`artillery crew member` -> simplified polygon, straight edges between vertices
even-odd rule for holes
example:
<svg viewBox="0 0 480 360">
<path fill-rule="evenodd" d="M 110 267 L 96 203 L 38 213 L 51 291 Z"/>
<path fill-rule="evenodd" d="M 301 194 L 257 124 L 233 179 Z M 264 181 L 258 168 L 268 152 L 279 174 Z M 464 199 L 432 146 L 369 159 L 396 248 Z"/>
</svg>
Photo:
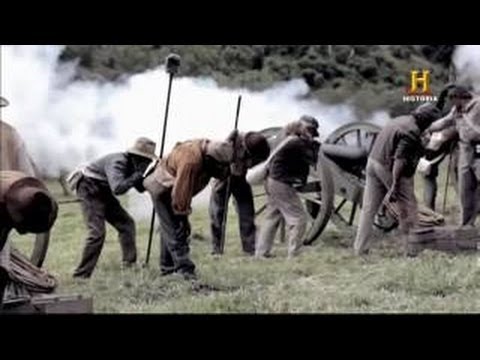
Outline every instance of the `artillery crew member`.
<svg viewBox="0 0 480 360">
<path fill-rule="evenodd" d="M 316 164 L 319 150 L 319 143 L 313 139 L 318 136 L 318 123 L 315 118 L 308 116 L 303 116 L 300 120 L 289 124 L 283 131 L 286 136 L 273 152 L 267 162 L 267 177 L 265 183 L 265 187 L 267 195 L 267 207 L 264 222 L 261 228 L 256 249 L 256 257 L 272 257 L 271 251 L 276 232 L 283 218 L 287 228 L 288 244 L 288 257 L 290 258 L 298 254 L 303 243 L 308 217 L 295 187 L 305 185 L 309 173 L 310 167 Z"/>
<path fill-rule="evenodd" d="M 21 172 L 26 176 L 36 176 L 36 168 L 29 154 L 28 153 L 24 142 L 14 127 L 4 122 L 0 118 L 0 171 L 17 171 Z M 0 247 L 0 267 L 6 269 L 10 269 L 10 248 L 6 236 L 9 231 L 2 230 L 4 231 L 2 241 L 4 242 Z M 9 102 L 4 98 L 0 96 L 0 107 L 5 107 L 9 105 Z M 3 222 L 2 214 L 0 218 Z"/>
<path fill-rule="evenodd" d="M 444 118 L 450 118 L 453 114 L 457 114 L 454 108 L 446 117 L 433 122 L 423 135 L 426 141 L 425 152 L 425 156 L 420 161 L 417 170 L 422 174 L 424 182 L 424 202 L 427 207 L 435 212 L 435 203 L 437 192 L 437 179 L 439 172 L 439 167 L 444 158 L 450 154 L 449 164 L 453 162 L 456 165 L 458 157 L 458 133 L 454 121 L 447 120 Z M 450 90 L 456 86 L 453 84 L 449 84 L 442 89 L 436 105 L 440 110 L 442 110 Z M 454 175 L 457 179 L 457 167 L 454 165 Z"/>
<path fill-rule="evenodd" d="M 57 217 L 58 205 L 45 186 L 40 180 L 17 171 L 0 171 L 0 278 L 0 309 L 2 304 L 5 289 L 9 279 L 8 272 L 10 263 L 8 257 L 10 253 L 2 251 L 7 241 L 8 235 L 13 228 L 20 234 L 31 233 L 42 233 L 50 230 L 54 223 Z"/>
<path fill-rule="evenodd" d="M 366 173 L 366 185 L 363 198 L 363 203 L 357 235 L 354 244 L 354 251 L 357 256 L 368 252 L 370 236 L 375 216 L 382 203 L 397 202 L 400 213 L 399 220 L 400 229 L 403 234 L 408 234 L 411 228 L 415 226 L 417 221 L 417 205 L 414 190 L 414 174 L 420 158 L 423 154 L 423 150 L 421 135 L 441 114 L 439 109 L 431 104 L 423 104 L 407 116 L 401 116 L 393 120 L 379 132 L 367 162 Z"/>
<path fill-rule="evenodd" d="M 420 161 L 418 169 L 421 174 L 422 174 L 424 182 L 424 202 L 427 207 L 434 211 L 437 194 L 437 180 L 439 173 L 439 167 L 442 161 L 451 153 L 452 158 L 451 162 L 455 164 L 457 163 L 458 153 L 457 149 L 458 137 L 458 133 L 455 125 L 448 126 L 447 128 L 440 130 L 436 130 L 437 123 L 443 120 L 441 119 L 434 122 L 427 131 L 429 134 L 428 144 L 426 147 L 424 160 Z M 455 177 L 457 175 L 456 166 L 454 166 Z M 420 164 L 424 164 L 424 166 L 420 166 Z"/>
<path fill-rule="evenodd" d="M 133 188 L 140 192 L 144 191 L 143 184 L 143 174 L 148 166 L 155 158 L 155 150 L 156 144 L 150 139 L 142 137 L 137 139 L 133 147 L 124 152 L 109 154 L 72 173 L 68 181 L 80 200 L 88 232 L 81 260 L 74 273 L 74 277 L 89 278 L 93 272 L 101 252 L 106 236 L 105 222 L 109 223 L 118 231 L 122 254 L 122 261 L 125 266 L 129 266 L 135 263 L 137 258 L 136 241 L 135 237 L 136 233 L 134 220 L 121 205 L 116 196 L 121 195 Z"/>
<path fill-rule="evenodd" d="M 479 183 L 480 179 L 480 96 L 474 96 L 470 91 L 462 87 L 453 90 L 452 99 L 459 113 L 456 123 L 460 141 L 459 146 L 459 160 L 458 164 L 459 182 L 459 189 L 462 212 L 462 225 L 467 225 L 474 226 L 478 210 L 478 193 L 480 189 Z"/>
<path fill-rule="evenodd" d="M 439 122 L 437 129 L 441 129 L 455 124 L 459 137 L 459 155 L 458 166 L 459 188 L 461 207 L 461 225 L 467 225 L 474 226 L 478 209 L 478 193 L 480 189 L 479 183 L 480 179 L 480 97 L 476 96 L 467 88 L 463 86 L 457 86 L 450 92 L 450 98 L 454 106 L 449 114 Z"/>
<path fill-rule="evenodd" d="M 226 199 L 233 195 L 235 202 L 236 209 L 239 219 L 239 229 L 243 252 L 248 255 L 254 255 L 256 234 L 254 202 L 251 186 L 246 179 L 247 170 L 267 159 L 270 153 L 270 147 L 267 140 L 262 134 L 255 132 L 240 133 L 233 131 L 228 138 L 227 141 L 235 144 L 236 149 L 234 162 L 230 168 L 230 186 L 228 195 L 227 193 L 227 179 L 218 179 L 213 183 L 209 209 L 211 224 L 212 243 L 213 247 L 212 254 L 221 254 L 221 241 L 225 211 Z"/>
<path fill-rule="evenodd" d="M 191 204 L 192 198 L 206 187 L 212 177 L 223 180 L 229 175 L 229 169 L 233 158 L 234 148 L 232 142 L 218 142 L 205 139 L 196 139 L 177 143 L 168 156 L 157 164 L 152 172 L 148 170 L 143 184 L 152 197 L 156 213 L 160 220 L 160 237 L 161 243 L 160 266 L 162 275 L 177 273 L 181 275 L 186 279 L 196 279 L 195 265 L 190 258 L 189 238 L 191 230 L 188 217 L 191 212 Z"/>
</svg>

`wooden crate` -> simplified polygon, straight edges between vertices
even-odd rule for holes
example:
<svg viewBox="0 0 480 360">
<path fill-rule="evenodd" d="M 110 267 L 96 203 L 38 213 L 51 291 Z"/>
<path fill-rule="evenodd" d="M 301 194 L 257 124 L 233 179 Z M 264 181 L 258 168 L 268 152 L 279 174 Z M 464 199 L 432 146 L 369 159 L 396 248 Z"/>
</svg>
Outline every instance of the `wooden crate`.
<svg viewBox="0 0 480 360">
<path fill-rule="evenodd" d="M 425 249 L 435 250 L 454 253 L 465 252 L 475 252 L 480 250 L 480 230 L 472 227 L 431 227 L 417 230 L 409 236 L 407 247 L 407 253 L 413 256 Z"/>
<path fill-rule="evenodd" d="M 80 295 L 39 295 L 34 297 L 29 301 L 24 301 L 20 303 L 6 303 L 2 312 L 6 314 L 84 314 L 93 313 L 93 302 L 92 298 L 86 298 Z"/>
</svg>

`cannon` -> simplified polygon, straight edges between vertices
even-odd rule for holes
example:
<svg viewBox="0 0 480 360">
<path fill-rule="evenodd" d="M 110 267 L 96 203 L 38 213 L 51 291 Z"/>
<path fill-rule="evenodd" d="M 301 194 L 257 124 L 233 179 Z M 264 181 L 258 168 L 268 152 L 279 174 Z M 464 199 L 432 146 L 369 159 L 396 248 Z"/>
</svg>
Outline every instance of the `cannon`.
<svg viewBox="0 0 480 360">
<path fill-rule="evenodd" d="M 335 217 L 348 225 L 352 225 L 358 208 L 361 204 L 365 179 L 365 169 L 368 157 L 377 135 L 381 128 L 373 124 L 364 122 L 356 122 L 342 126 L 329 135 L 322 144 L 316 166 L 311 168 L 307 182 L 304 186 L 297 188 L 298 193 L 303 200 L 307 211 L 311 218 L 304 242 L 307 246 L 314 243 L 323 231 L 331 218 Z M 262 130 L 262 134 L 267 137 L 272 148 L 276 147 L 281 141 L 279 136 L 281 128 L 276 127 Z M 259 203 L 265 194 L 261 192 L 254 196 Z M 260 206 L 256 215 L 260 216 L 266 206 Z M 350 205 L 350 212 L 345 216 L 345 211 Z M 254 180 L 251 185 L 261 185 Z"/>
<path fill-rule="evenodd" d="M 322 143 L 316 166 L 311 168 L 307 182 L 304 186 L 296 188 L 303 201 L 306 209 L 311 218 L 304 241 L 304 245 L 311 245 L 317 240 L 331 219 L 351 227 L 362 204 L 366 175 L 365 170 L 369 154 L 382 127 L 366 122 L 353 122 L 340 127 L 330 134 Z M 377 227 L 386 232 L 395 228 L 397 224 L 395 209 L 389 208 L 380 211 L 375 222 Z M 272 148 L 278 145 L 281 140 L 279 136 L 281 128 L 275 127 L 260 132 L 267 137 Z M 426 223 L 431 226 L 433 221 L 435 225 L 441 225 L 444 218 L 422 208 L 423 219 L 427 219 Z M 256 201 L 261 203 L 264 192 L 254 194 Z M 256 215 L 260 216 L 265 208 L 265 204 L 257 209 Z M 251 185 L 260 185 L 260 183 L 253 181 Z"/>
</svg>

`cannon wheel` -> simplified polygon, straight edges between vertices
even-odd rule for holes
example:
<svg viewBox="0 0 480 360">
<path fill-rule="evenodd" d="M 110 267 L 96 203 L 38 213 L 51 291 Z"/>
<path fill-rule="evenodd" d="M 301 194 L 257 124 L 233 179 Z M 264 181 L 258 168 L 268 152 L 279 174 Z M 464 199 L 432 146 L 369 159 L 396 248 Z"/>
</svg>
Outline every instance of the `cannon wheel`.
<svg viewBox="0 0 480 360">
<path fill-rule="evenodd" d="M 370 154 L 377 136 L 381 129 L 381 127 L 371 123 L 363 122 L 354 122 L 341 126 L 333 132 L 326 138 L 325 143 L 360 147 L 367 150 L 368 154 Z M 352 203 L 348 219 L 346 219 L 340 215 L 340 210 L 347 204 L 347 198 L 342 198 L 339 203 L 335 205 L 334 215 L 342 221 L 350 226 L 353 224 L 357 209 L 360 204 Z M 350 174 L 356 177 L 364 185 L 366 177 L 365 168 L 357 169 Z M 342 196 L 337 191 L 337 195 Z"/>
<path fill-rule="evenodd" d="M 304 199 L 307 211 L 313 220 L 310 227 L 307 231 L 304 242 L 305 245 L 312 245 L 316 239 L 317 240 L 327 224 L 331 216 L 334 209 L 334 196 L 335 198 L 333 179 L 328 165 L 324 157 L 322 152 L 320 152 L 317 167 L 310 170 L 309 178 L 307 184 L 302 188 L 316 187 L 316 192 L 312 194 L 306 194 L 299 189 L 299 196 Z"/>
<path fill-rule="evenodd" d="M 381 127 L 372 123 L 362 122 L 356 122 L 352 123 L 346 124 L 333 131 L 326 139 L 324 143 L 362 147 L 367 149 L 368 153 L 370 153 L 377 136 L 381 129 Z"/>
<path fill-rule="evenodd" d="M 315 168 L 311 167 L 307 184 L 296 190 L 303 201 L 306 209 L 311 218 L 310 224 L 307 229 L 304 241 L 304 245 L 311 245 L 320 235 L 326 226 L 331 216 L 334 209 L 334 186 L 332 176 L 326 160 L 320 151 L 318 162 Z M 271 139 L 279 133 L 282 128 L 270 128 L 262 131 L 262 134 Z M 265 209 L 265 205 L 255 212 L 258 217 Z M 270 141 L 273 146 L 278 145 L 278 141 Z M 255 197 L 263 196 L 265 194 L 260 194 Z"/>
</svg>

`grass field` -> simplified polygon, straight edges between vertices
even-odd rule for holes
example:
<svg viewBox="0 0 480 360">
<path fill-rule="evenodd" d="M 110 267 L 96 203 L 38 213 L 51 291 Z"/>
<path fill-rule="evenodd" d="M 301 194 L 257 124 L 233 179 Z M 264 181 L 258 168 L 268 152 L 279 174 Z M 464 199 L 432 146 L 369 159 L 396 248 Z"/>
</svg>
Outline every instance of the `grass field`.
<svg viewBox="0 0 480 360">
<path fill-rule="evenodd" d="M 368 258 L 355 258 L 350 248 L 355 228 L 337 227 L 331 222 L 314 246 L 307 247 L 301 256 L 293 260 L 286 260 L 286 246 L 277 242 L 275 249 L 276 259 L 257 260 L 241 255 L 235 212 L 231 209 L 229 214 L 226 254 L 220 258 L 210 256 L 209 225 L 206 210 L 197 209 L 191 217 L 192 231 L 195 235 L 191 243 L 192 255 L 204 287 L 196 287 L 176 276 L 161 277 L 158 266 L 159 240 L 156 234 L 149 268 L 122 269 L 120 263 L 120 249 L 114 230 L 109 226 L 107 240 L 93 277 L 88 281 L 74 280 L 71 276 L 81 253 L 85 232 L 79 205 L 73 203 L 62 205 L 53 232 L 45 267 L 60 280 L 57 293 L 92 295 L 96 313 L 343 313 L 369 313 L 480 312 L 480 261 L 477 255 L 449 255 L 437 252 L 425 251 L 416 258 L 404 258 L 390 236 L 383 237 Z M 139 259 L 140 264 L 144 262 L 148 231 L 148 222 L 137 223 Z M 17 239 L 15 244 L 27 251 L 29 239 Z M 452 205 L 449 210 L 451 224 L 457 210 Z M 60 194 L 59 187 L 53 183 L 49 185 L 56 194 Z M 450 191 L 450 205 L 456 202 L 455 193 Z"/>
</svg>

